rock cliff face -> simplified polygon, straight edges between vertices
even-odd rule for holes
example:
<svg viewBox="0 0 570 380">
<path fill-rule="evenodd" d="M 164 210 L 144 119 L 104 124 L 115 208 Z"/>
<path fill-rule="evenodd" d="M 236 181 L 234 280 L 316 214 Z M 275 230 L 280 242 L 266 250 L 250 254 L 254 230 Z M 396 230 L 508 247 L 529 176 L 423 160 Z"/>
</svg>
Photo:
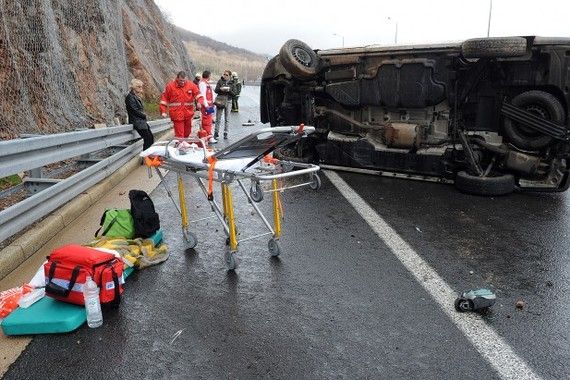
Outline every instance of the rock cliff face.
<svg viewBox="0 0 570 380">
<path fill-rule="evenodd" d="M 23 133 L 45 134 L 92 127 L 94 123 L 112 124 L 117 115 L 125 122 L 124 96 L 128 91 L 129 82 L 134 76 L 146 82 L 145 97 L 156 100 L 165 84 L 180 70 L 186 70 L 190 76 L 194 68 L 175 28 L 166 21 L 152 0 L 0 0 L 0 139 L 14 138 Z"/>
</svg>

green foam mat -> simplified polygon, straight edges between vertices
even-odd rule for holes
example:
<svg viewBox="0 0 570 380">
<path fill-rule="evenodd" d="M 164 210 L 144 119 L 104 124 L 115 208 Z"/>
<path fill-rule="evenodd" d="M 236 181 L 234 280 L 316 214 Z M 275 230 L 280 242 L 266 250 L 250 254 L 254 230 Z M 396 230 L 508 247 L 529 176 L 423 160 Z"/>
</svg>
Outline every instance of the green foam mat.
<svg viewBox="0 0 570 380">
<path fill-rule="evenodd" d="M 2 321 L 1 325 L 4 335 L 22 335 L 45 334 L 66 333 L 77 329 L 86 322 L 85 306 L 61 302 L 46 296 L 27 308 L 17 308 Z M 151 238 L 157 246 L 162 240 L 163 233 L 160 229 Z M 134 267 L 124 269 L 124 277 L 126 278 L 134 271 Z"/>
<path fill-rule="evenodd" d="M 46 296 L 27 308 L 17 308 L 3 320 L 1 326 L 5 335 L 53 334 L 70 332 L 78 328 L 86 322 L 85 306 L 62 302 Z M 127 268 L 124 272 L 125 278 L 133 272 L 135 268 Z"/>
</svg>

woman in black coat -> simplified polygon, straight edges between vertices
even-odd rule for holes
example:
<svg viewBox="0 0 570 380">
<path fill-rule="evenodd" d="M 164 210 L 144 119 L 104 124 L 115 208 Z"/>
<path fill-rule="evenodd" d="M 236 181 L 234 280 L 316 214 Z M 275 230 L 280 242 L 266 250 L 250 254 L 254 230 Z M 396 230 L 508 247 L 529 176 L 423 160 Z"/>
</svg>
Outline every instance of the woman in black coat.
<svg viewBox="0 0 570 380">
<path fill-rule="evenodd" d="M 143 81 L 136 79 L 132 79 L 130 86 L 131 90 L 126 96 L 125 101 L 129 122 L 143 139 L 143 150 L 145 150 L 151 146 L 154 142 L 154 137 L 147 122 L 147 117 L 144 111 L 143 104 L 141 98 L 143 91 Z"/>
</svg>

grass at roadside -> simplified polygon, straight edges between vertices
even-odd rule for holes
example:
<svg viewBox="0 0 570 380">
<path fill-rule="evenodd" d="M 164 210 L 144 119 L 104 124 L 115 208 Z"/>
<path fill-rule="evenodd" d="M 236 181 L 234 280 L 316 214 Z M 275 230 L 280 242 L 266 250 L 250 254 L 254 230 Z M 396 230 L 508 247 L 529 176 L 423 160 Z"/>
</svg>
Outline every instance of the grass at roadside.
<svg viewBox="0 0 570 380">
<path fill-rule="evenodd" d="M 160 114 L 159 105 L 157 101 L 153 100 L 144 100 L 143 103 L 144 111 L 147 115 L 149 120 L 153 120 L 156 119 L 161 118 Z"/>
<path fill-rule="evenodd" d="M 0 190 L 3 190 L 19 184 L 23 182 L 22 181 L 21 178 L 17 175 L 13 175 L 0 179 Z"/>
</svg>

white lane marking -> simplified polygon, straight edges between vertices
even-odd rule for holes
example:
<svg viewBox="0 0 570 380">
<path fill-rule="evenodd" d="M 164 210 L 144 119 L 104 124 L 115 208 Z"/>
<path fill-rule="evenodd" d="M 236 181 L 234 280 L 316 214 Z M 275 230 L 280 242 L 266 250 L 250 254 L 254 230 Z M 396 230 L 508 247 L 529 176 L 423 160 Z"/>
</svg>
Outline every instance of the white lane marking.
<svg viewBox="0 0 570 380">
<path fill-rule="evenodd" d="M 474 313 L 457 313 L 454 308 L 454 301 L 458 293 L 449 286 L 426 261 L 421 258 L 407 242 L 403 240 L 391 226 L 385 221 L 342 179 L 336 173 L 329 171 L 323 171 L 328 178 L 400 261 L 437 303 L 442 310 L 461 331 L 476 349 L 498 373 L 502 379 L 541 379 L 526 362 L 516 354 L 513 350 L 497 333 L 493 328 L 485 323 L 480 316 Z"/>
</svg>

